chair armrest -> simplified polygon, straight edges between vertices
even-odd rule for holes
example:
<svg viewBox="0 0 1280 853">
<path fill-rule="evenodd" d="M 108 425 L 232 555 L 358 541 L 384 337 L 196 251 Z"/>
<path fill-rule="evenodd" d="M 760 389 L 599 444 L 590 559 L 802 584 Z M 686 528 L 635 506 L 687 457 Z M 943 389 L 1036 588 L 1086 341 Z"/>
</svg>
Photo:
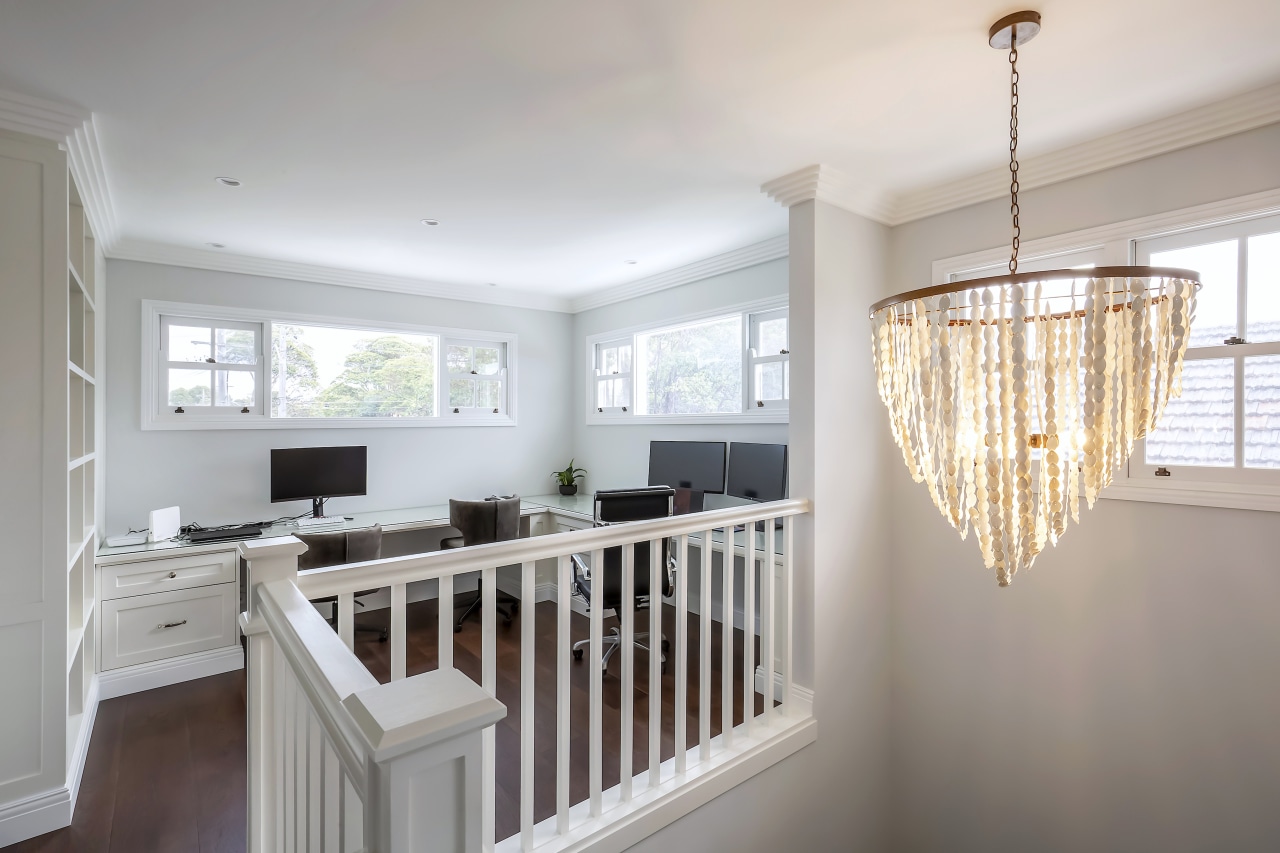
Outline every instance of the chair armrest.
<svg viewBox="0 0 1280 853">
<path fill-rule="evenodd" d="M 591 577 L 590 567 L 586 563 L 581 554 L 576 553 L 570 556 L 574 569 L 575 574 L 579 575 L 586 580 L 590 581 Z"/>
</svg>

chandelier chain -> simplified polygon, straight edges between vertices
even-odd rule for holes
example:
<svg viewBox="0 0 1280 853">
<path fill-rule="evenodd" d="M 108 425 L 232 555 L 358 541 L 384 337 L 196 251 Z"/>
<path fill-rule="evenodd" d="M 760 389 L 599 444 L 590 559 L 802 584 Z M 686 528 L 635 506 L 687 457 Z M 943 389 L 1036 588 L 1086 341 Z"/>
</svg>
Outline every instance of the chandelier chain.
<svg viewBox="0 0 1280 853">
<path fill-rule="evenodd" d="M 1018 254 L 1020 246 L 1020 211 L 1018 199 L 1019 187 L 1018 175 L 1019 167 L 1017 158 L 1018 124 L 1018 87 L 1019 77 L 1017 66 L 1016 26 L 1015 24 L 1013 42 L 1009 56 L 1011 75 L 1009 166 L 1011 179 L 1010 183 L 1012 227 L 1013 232 L 1011 257 L 1008 266 L 1010 274 L 1016 274 L 1018 266 Z"/>
</svg>

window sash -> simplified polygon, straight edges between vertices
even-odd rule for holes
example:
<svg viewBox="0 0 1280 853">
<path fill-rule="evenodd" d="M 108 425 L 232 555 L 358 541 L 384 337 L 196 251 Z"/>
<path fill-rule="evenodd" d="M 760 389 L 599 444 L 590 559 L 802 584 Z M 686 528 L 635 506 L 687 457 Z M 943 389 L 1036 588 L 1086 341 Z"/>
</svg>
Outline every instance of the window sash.
<svg viewBox="0 0 1280 853">
<path fill-rule="evenodd" d="M 633 335 L 628 338 L 622 338 L 596 343 L 594 351 L 594 363 L 595 381 L 593 385 L 592 405 L 598 414 L 625 414 L 633 411 L 636 392 L 635 372 L 637 336 Z M 605 353 L 610 350 L 619 350 L 624 347 L 630 348 L 630 362 L 631 368 L 625 371 L 618 370 L 604 373 Z M 602 389 L 611 383 L 614 385 L 613 392 L 614 406 L 600 406 Z M 626 382 L 630 390 L 620 402 L 618 401 L 617 386 L 622 382 Z"/>
<path fill-rule="evenodd" d="M 781 308 L 770 311 L 754 312 L 750 316 L 747 364 L 748 408 L 765 409 L 789 409 L 790 384 L 789 379 L 790 330 L 788 308 Z M 764 323 L 783 319 L 786 325 L 786 344 L 778 353 L 761 354 L 760 337 L 760 327 Z M 765 399 L 757 381 L 760 372 L 758 368 L 763 364 L 782 364 L 782 398 Z"/>
<path fill-rule="evenodd" d="M 158 356 L 156 360 L 156 394 L 153 403 L 157 417 L 173 420 L 204 417 L 226 417 L 262 414 L 264 405 L 263 372 L 264 363 L 263 342 L 263 323 L 183 315 L 175 313 L 162 313 L 160 317 Z M 170 358 L 171 331 L 172 327 L 205 329 L 209 334 L 210 355 L 203 360 L 193 361 Z M 172 370 L 208 373 L 209 380 L 210 404 L 171 403 Z M 251 332 L 254 363 L 216 361 L 214 334 L 218 330 Z M 247 373 L 254 377 L 254 398 L 250 404 L 216 405 L 219 372 L 226 373 Z"/>
<path fill-rule="evenodd" d="M 1251 358 L 1280 355 L 1280 340 L 1262 343 L 1222 344 L 1188 347 L 1184 364 L 1213 359 L 1231 359 L 1233 366 L 1232 422 L 1233 426 L 1233 460 L 1230 466 L 1148 463 L 1146 459 L 1146 440 L 1137 440 L 1128 465 L 1129 479 L 1175 483 L 1238 483 L 1265 486 L 1280 485 L 1280 468 L 1250 467 L 1246 465 L 1246 366 Z M 1160 252 L 1197 247 L 1234 240 L 1236 244 L 1236 337 L 1247 342 L 1248 307 L 1249 237 L 1280 231 L 1280 216 L 1272 215 L 1213 226 L 1185 230 L 1175 234 L 1134 241 L 1134 253 L 1137 264 L 1149 264 L 1152 255 Z"/>
<path fill-rule="evenodd" d="M 507 407 L 507 355 L 505 343 L 480 339 L 442 338 L 441 352 L 443 382 L 439 383 L 438 396 L 445 405 L 436 409 L 446 416 L 465 415 L 503 415 Z M 496 349 L 498 353 L 497 372 L 490 374 L 480 374 L 476 368 L 476 349 Z M 450 347 L 470 349 L 468 369 L 455 371 L 450 368 L 448 361 Z M 471 387 L 470 405 L 461 404 L 455 405 L 452 395 L 454 383 L 469 383 Z M 498 385 L 498 406 L 481 404 L 481 383 L 494 383 Z"/>
</svg>

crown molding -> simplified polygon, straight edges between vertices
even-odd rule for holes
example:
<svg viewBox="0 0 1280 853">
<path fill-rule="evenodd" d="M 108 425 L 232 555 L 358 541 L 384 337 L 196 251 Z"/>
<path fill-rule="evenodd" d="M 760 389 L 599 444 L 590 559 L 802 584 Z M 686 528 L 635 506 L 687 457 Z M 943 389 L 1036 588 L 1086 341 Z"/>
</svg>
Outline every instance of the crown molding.
<svg viewBox="0 0 1280 853">
<path fill-rule="evenodd" d="M 68 105 L 0 89 L 0 128 L 6 129 L 54 141 L 67 152 L 70 169 L 94 234 L 104 251 L 114 246 L 118 239 L 119 230 L 94 116 L 90 112 Z"/>
<path fill-rule="evenodd" d="M 455 284 L 436 282 L 215 251 L 130 240 L 119 241 L 109 254 L 110 258 L 308 282 L 515 307 L 562 312 L 571 311 L 568 299 L 544 294 L 478 285 Z"/>
<path fill-rule="evenodd" d="M 1280 82 L 1068 147 L 1020 159 L 1019 182 L 1023 190 L 1045 186 L 1271 124 L 1280 122 Z M 902 193 L 891 200 L 887 225 L 897 225 L 980 202 L 1003 197 L 1008 193 L 1008 167 L 999 167 L 960 179 Z"/>
<path fill-rule="evenodd" d="M 888 224 L 891 211 L 886 197 L 881 193 L 857 186 L 847 175 L 828 165 L 814 164 L 769 181 L 761 186 L 761 191 L 783 206 L 788 207 L 807 200 L 820 200 L 883 224 Z"/>
<path fill-rule="evenodd" d="M 623 284 L 588 293 L 571 300 L 569 310 L 576 313 L 624 301 L 789 256 L 788 235 L 784 234 L 772 238 L 664 272 Z"/>
</svg>

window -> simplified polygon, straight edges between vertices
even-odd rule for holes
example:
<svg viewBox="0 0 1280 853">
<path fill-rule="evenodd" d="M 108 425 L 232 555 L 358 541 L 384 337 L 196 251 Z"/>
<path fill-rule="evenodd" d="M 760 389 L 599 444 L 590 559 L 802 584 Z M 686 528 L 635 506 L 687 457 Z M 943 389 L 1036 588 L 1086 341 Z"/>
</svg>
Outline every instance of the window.
<svg viewBox="0 0 1280 853">
<path fill-rule="evenodd" d="M 705 419 L 786 420 L 789 391 L 789 350 L 787 309 L 776 304 L 699 317 L 666 326 L 631 330 L 629 334 L 612 333 L 589 338 L 588 421 L 598 423 L 640 420 L 685 422 Z"/>
<path fill-rule="evenodd" d="M 1137 449 L 1130 464 L 1131 478 L 1167 478 L 1169 482 L 1208 481 L 1280 484 L 1280 216 L 1272 216 L 1137 242 L 1138 263 L 1193 269 L 1202 275 L 1182 379 L 1182 396 L 1169 402 L 1160 425 Z"/>
<path fill-rule="evenodd" d="M 261 346 L 262 328 L 260 324 L 165 315 L 162 322 L 159 348 L 162 367 L 159 386 L 162 399 L 161 410 L 179 416 L 188 412 L 223 415 L 236 414 L 261 415 L 262 359 Z"/>
<path fill-rule="evenodd" d="M 257 316 L 251 311 L 149 302 L 144 302 L 144 325 L 157 340 L 144 349 L 144 385 L 143 428 L 240 428 L 372 425 L 512 424 L 514 336 L 405 326 L 363 326 L 342 320 L 278 316 Z"/>
<path fill-rule="evenodd" d="M 789 400 L 789 339 L 787 308 L 751 315 L 749 362 L 751 382 L 751 397 L 757 408 L 787 407 Z"/>
</svg>

